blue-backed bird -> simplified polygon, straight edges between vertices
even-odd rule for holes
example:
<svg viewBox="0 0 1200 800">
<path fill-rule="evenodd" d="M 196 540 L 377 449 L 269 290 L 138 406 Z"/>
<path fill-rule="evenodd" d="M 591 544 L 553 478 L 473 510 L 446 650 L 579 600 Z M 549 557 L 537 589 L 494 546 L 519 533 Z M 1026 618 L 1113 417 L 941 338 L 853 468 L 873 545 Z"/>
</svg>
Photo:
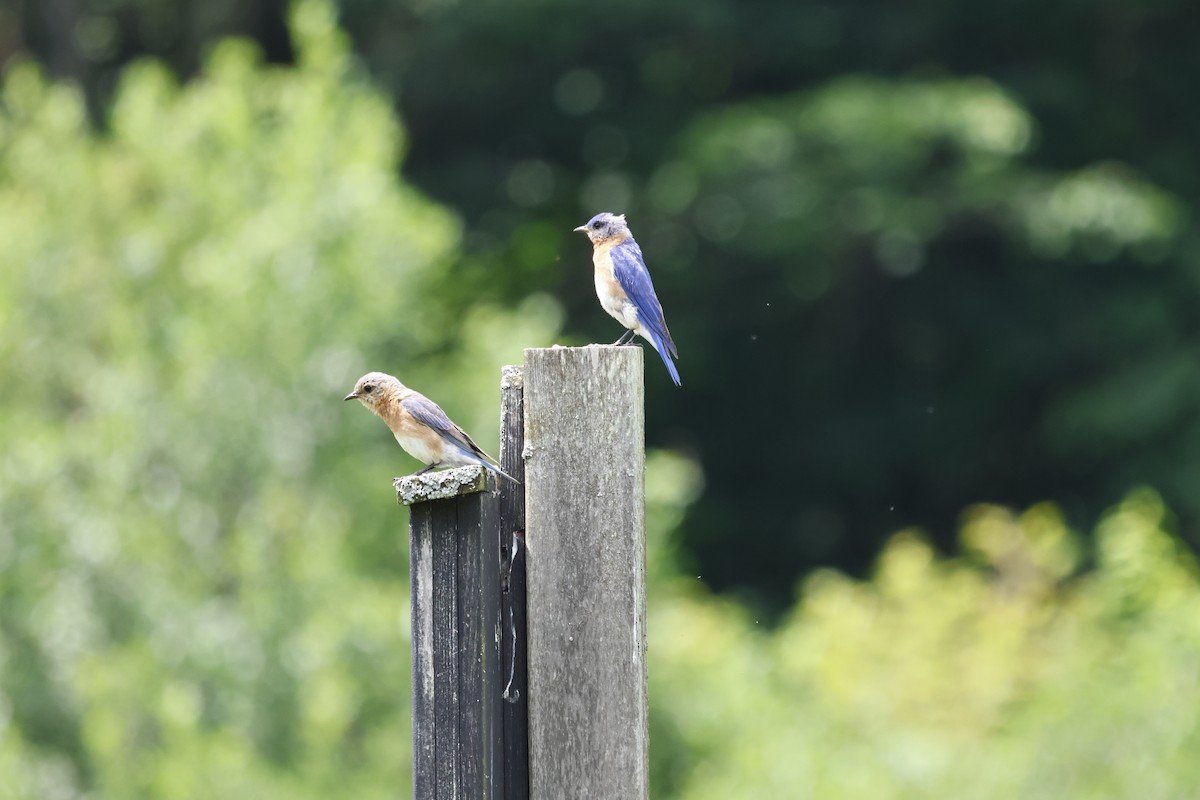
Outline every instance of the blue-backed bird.
<svg viewBox="0 0 1200 800">
<path fill-rule="evenodd" d="M 678 352 L 666 325 L 662 307 L 657 297 L 640 248 L 629 229 L 624 216 L 603 212 L 573 230 L 585 233 L 593 244 L 594 279 L 596 291 L 602 307 L 628 330 L 613 344 L 624 345 L 636 334 L 650 342 L 658 352 L 675 384 L 682 384 L 672 357 L 678 358 Z"/>
<path fill-rule="evenodd" d="M 517 480 L 500 469 L 494 462 L 470 437 L 466 432 L 452 421 L 438 405 L 423 395 L 405 386 L 396 377 L 380 372 L 372 372 L 361 377 L 344 400 L 355 399 L 385 422 L 399 444 L 407 453 L 428 466 L 412 474 L 422 474 L 438 467 L 481 465 L 518 484 Z"/>
</svg>

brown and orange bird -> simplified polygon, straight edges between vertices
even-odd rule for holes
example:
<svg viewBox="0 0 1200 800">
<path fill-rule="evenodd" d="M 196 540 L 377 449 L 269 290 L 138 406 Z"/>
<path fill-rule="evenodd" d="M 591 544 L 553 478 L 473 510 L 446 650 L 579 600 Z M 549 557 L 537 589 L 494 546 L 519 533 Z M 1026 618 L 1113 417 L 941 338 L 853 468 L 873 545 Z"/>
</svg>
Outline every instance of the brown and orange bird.
<svg viewBox="0 0 1200 800">
<path fill-rule="evenodd" d="M 407 453 L 428 466 L 412 474 L 422 474 L 436 468 L 446 466 L 452 467 L 474 465 L 484 466 L 514 483 L 521 483 L 500 469 L 491 457 L 482 450 L 463 429 L 453 422 L 438 405 L 423 395 L 405 386 L 396 377 L 380 372 L 371 372 L 360 378 L 353 389 L 343 400 L 355 399 L 385 422 L 399 444 Z"/>
</svg>

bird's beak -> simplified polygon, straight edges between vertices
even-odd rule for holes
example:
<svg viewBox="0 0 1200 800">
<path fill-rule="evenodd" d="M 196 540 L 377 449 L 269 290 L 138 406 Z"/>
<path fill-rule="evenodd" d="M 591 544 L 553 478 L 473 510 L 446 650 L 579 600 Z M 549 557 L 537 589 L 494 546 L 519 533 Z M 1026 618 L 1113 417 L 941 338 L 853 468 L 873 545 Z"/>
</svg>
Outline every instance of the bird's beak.
<svg viewBox="0 0 1200 800">
<path fill-rule="evenodd" d="M 572 230 L 575 232 L 585 232 L 586 234 L 587 228 L 586 224 L 577 227 Z"/>
<path fill-rule="evenodd" d="M 349 400 L 358 398 L 360 396 L 356 392 L 352 392 L 345 396 L 344 401 L 348 401 Z"/>
</svg>

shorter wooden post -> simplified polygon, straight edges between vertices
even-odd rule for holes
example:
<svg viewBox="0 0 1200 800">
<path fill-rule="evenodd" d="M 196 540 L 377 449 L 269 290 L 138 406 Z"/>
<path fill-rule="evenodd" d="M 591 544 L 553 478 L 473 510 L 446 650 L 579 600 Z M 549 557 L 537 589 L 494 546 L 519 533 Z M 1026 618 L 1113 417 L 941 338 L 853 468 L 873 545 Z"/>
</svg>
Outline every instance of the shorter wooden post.
<svg viewBox="0 0 1200 800">
<path fill-rule="evenodd" d="M 413 797 L 422 800 L 450 800 L 504 797 L 502 692 L 506 673 L 501 664 L 500 558 L 497 537 L 499 502 L 494 475 L 481 467 L 473 466 L 395 479 L 398 502 L 411 506 L 410 563 L 411 570 L 413 717 Z"/>
</svg>

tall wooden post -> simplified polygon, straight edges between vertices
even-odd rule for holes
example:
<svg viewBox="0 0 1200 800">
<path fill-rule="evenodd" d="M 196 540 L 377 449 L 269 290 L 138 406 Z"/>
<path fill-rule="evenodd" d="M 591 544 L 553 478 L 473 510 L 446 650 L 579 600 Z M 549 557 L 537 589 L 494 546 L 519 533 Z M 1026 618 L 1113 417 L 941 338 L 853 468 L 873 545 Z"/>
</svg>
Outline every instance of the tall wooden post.
<svg viewBox="0 0 1200 800">
<path fill-rule="evenodd" d="M 644 420 L 642 348 L 591 346 L 580 348 L 529 349 L 525 351 L 525 430 L 530 796 L 534 800 L 573 798 L 644 800 L 648 797 L 648 725 L 645 650 Z"/>
</svg>

